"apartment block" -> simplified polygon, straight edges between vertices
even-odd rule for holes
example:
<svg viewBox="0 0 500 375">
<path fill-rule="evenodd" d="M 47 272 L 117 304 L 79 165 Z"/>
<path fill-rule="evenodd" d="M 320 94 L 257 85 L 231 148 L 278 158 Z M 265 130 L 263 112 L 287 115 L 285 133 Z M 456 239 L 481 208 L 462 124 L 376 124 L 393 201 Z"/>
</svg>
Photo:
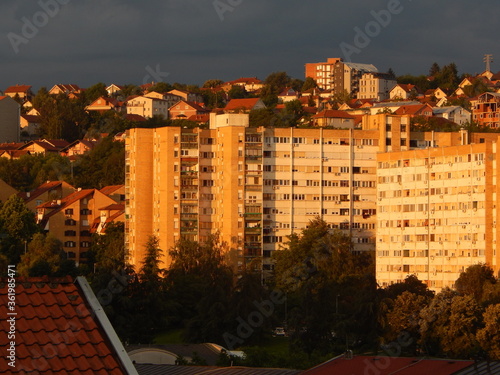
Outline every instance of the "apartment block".
<svg viewBox="0 0 500 375">
<path fill-rule="evenodd" d="M 287 241 L 287 236 L 302 231 L 314 217 L 321 217 L 333 228 L 339 229 L 352 237 L 353 251 L 375 251 L 376 200 L 376 161 L 378 152 L 408 149 L 407 142 L 409 118 L 404 116 L 377 115 L 366 121 L 362 129 L 286 128 L 252 128 L 248 126 L 248 114 L 228 114 L 216 115 L 211 113 L 210 129 L 169 127 L 153 129 L 129 129 L 126 141 L 126 242 L 129 263 L 139 266 L 144 256 L 144 247 L 150 235 L 156 235 L 164 252 L 164 268 L 169 266 L 168 250 L 180 239 L 185 238 L 202 242 L 216 232 L 240 261 L 240 267 L 259 258 L 264 271 L 272 270 L 271 254 Z"/>
<path fill-rule="evenodd" d="M 479 263 L 486 263 L 499 271 L 499 256 L 496 243 L 498 237 L 497 216 L 499 175 L 497 169 L 499 164 L 498 135 L 476 134 L 469 140 L 465 131 L 458 133 L 441 133 L 450 135 L 448 139 L 441 137 L 442 147 L 431 147 L 424 149 L 378 154 L 377 179 L 378 183 L 376 273 L 378 284 L 384 286 L 403 280 L 407 275 L 415 274 L 433 290 L 438 291 L 445 287 L 453 287 L 455 281 L 468 266 Z M 427 133 L 426 138 L 432 137 L 431 143 L 435 142 L 433 134 Z"/>
<path fill-rule="evenodd" d="M 373 99 L 377 101 L 383 101 L 389 99 L 390 95 L 390 91 L 395 87 L 397 83 L 396 79 L 392 76 L 386 73 L 380 73 L 370 72 L 362 75 L 359 81 L 359 90 L 357 96 L 358 99 Z"/>
<path fill-rule="evenodd" d="M 360 88 L 360 81 L 364 74 L 369 73 L 373 74 L 378 73 L 377 68 L 370 64 L 366 64 L 345 62 L 340 58 L 328 58 L 326 62 L 314 63 L 305 64 L 305 76 L 313 78 L 317 83 L 320 89 L 332 91 L 332 95 L 336 94 L 341 95 L 345 92 L 352 95 L 353 98 L 359 98 Z M 390 83 L 382 83 L 378 81 L 379 86 L 378 91 L 382 90 L 385 94 L 385 85 Z M 373 81 L 377 77 L 367 77 L 365 80 L 365 85 L 367 80 Z M 365 91 L 362 98 L 368 98 Z M 368 97 L 371 99 L 375 97 Z"/>
<path fill-rule="evenodd" d="M 310 77 L 314 79 L 318 85 L 318 87 L 324 90 L 333 90 L 334 87 L 332 78 L 334 70 L 335 63 L 342 61 L 342 58 L 328 58 L 326 62 L 314 63 L 309 63 L 305 64 L 305 78 Z"/>
</svg>

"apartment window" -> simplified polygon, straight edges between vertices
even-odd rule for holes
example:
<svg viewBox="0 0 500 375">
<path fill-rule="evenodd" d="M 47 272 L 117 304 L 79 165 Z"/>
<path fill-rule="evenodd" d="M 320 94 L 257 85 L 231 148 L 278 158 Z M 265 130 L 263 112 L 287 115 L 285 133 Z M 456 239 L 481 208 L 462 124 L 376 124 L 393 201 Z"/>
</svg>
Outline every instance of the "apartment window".
<svg viewBox="0 0 500 375">
<path fill-rule="evenodd" d="M 72 241 L 66 241 L 65 243 L 64 241 L 64 246 L 67 247 L 76 247 L 76 242 Z"/>
<path fill-rule="evenodd" d="M 214 181 L 212 180 L 202 180 L 202 186 L 205 187 L 213 187 L 214 185 Z"/>
<path fill-rule="evenodd" d="M 82 241 L 80 244 L 81 247 L 84 248 L 89 248 L 91 246 L 91 242 L 89 241 Z"/>
<path fill-rule="evenodd" d="M 65 225 L 69 226 L 73 226 L 76 225 L 76 221 L 72 219 L 69 219 L 65 220 Z"/>
<path fill-rule="evenodd" d="M 76 236 L 76 231 L 72 230 L 68 230 L 64 232 L 64 235 L 67 236 Z"/>
<path fill-rule="evenodd" d="M 67 209 L 65 211 L 66 216 L 67 215 L 73 215 L 73 209 L 71 208 Z"/>
<path fill-rule="evenodd" d="M 86 209 L 81 209 L 80 213 L 82 214 L 80 215 L 90 215 L 92 214 L 92 210 L 88 209 L 84 208 Z"/>
</svg>

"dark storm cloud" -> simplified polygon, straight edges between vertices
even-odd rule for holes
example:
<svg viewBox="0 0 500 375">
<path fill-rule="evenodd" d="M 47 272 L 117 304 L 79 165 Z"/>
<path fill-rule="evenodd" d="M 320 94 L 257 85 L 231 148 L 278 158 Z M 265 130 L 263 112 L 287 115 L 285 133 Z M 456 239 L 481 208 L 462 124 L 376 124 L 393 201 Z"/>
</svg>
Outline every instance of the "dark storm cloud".
<svg viewBox="0 0 500 375">
<path fill-rule="evenodd" d="M 225 12 L 217 11 L 212 0 L 148 0 L 143 2 L 128 0 L 41 0 L 45 3 L 60 1 L 58 11 L 24 43 L 17 45 L 18 54 L 8 37 L 10 32 L 22 37 L 23 20 L 30 20 L 42 10 L 40 2 L 5 0 L 0 3 L 0 89 L 15 83 L 28 83 L 37 87 L 69 82 L 87 86 L 100 81 L 108 83 L 140 83 L 148 75 L 147 68 L 159 65 L 162 71 L 170 73 L 166 81 L 201 84 L 209 78 L 234 79 L 244 75 L 264 78 L 273 71 L 286 71 L 293 76 L 303 79 L 305 63 L 323 61 L 330 57 L 342 57 L 341 42 L 355 46 L 356 27 L 362 30 L 374 19 L 373 13 L 386 9 L 392 0 L 329 1 L 321 0 L 219 0 L 218 4 L 226 4 Z M 461 72 L 475 73 L 483 70 L 482 55 L 490 52 L 499 58 L 497 28 L 493 15 L 499 14 L 500 5 L 497 1 L 487 0 L 477 3 L 464 0 L 444 0 L 439 2 L 428 0 L 400 0 L 399 14 L 392 14 L 390 21 L 362 48 L 352 55 L 352 62 L 374 63 L 382 72 L 391 67 L 399 74 L 425 74 L 434 60 L 441 64 L 455 62 Z"/>
</svg>

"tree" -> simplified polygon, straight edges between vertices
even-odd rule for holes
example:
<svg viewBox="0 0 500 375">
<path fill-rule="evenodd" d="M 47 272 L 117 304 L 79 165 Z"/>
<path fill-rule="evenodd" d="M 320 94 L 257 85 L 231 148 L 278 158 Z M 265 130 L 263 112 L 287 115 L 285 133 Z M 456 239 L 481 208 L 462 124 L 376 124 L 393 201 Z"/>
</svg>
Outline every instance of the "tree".
<svg viewBox="0 0 500 375">
<path fill-rule="evenodd" d="M 387 313 L 386 317 L 387 321 L 386 330 L 384 337 L 386 343 L 397 341 L 398 337 L 403 333 L 407 334 L 411 337 L 411 341 L 408 342 L 408 346 L 401 350 L 409 350 L 409 354 L 414 355 L 416 354 L 417 341 L 419 337 L 419 332 L 420 328 L 419 321 L 419 314 L 422 309 L 427 306 L 432 297 L 412 293 L 408 291 L 404 291 L 403 293 L 397 296 L 393 302 L 391 309 Z"/>
<path fill-rule="evenodd" d="M 495 304 L 487 307 L 483 315 L 484 327 L 477 332 L 477 339 L 483 350 L 485 350 L 488 355 L 489 359 L 494 360 L 500 360 L 500 332 L 498 328 L 500 325 L 500 304 Z"/>
<path fill-rule="evenodd" d="M 173 86 L 165 82 L 158 82 L 149 88 L 148 91 L 151 92 L 165 93 L 172 90 L 173 88 Z"/>
<path fill-rule="evenodd" d="M 220 241 L 218 235 L 212 235 L 204 244 L 184 239 L 180 240 L 170 252 L 172 263 L 167 274 L 167 283 L 169 292 L 174 300 L 182 307 L 182 319 L 186 328 L 185 338 L 191 342 L 213 342 L 224 344 L 223 334 L 235 319 L 230 319 L 231 313 L 230 299 L 232 294 L 233 284 L 233 276 L 231 268 L 225 263 L 224 256 L 226 244 Z"/>
<path fill-rule="evenodd" d="M 306 78 L 302 87 L 301 90 L 303 92 L 313 88 L 317 88 L 318 86 L 316 81 L 311 77 L 306 77 Z"/>
<path fill-rule="evenodd" d="M 480 302 L 483 296 L 483 292 L 486 284 L 495 284 L 496 280 L 494 276 L 494 272 L 492 268 L 485 264 L 477 264 L 468 267 L 465 271 L 461 273 L 458 279 L 456 280 L 455 285 L 457 292 L 463 295 L 470 295 L 474 297 L 476 301 Z"/>
<path fill-rule="evenodd" d="M 100 97 L 107 97 L 108 95 L 105 84 L 101 82 L 94 85 L 86 89 L 84 92 L 85 103 L 88 105 L 95 101 L 96 100 Z"/>
<path fill-rule="evenodd" d="M 116 185 L 123 184 L 125 179 L 125 152 L 123 142 L 116 141 L 111 137 L 107 137 L 102 140 L 90 151 L 82 155 L 75 161 L 74 172 L 74 178 L 73 185 L 84 188 L 101 188 L 108 185 Z"/>
<path fill-rule="evenodd" d="M 251 110 L 249 114 L 249 127 L 267 127 L 276 122 L 276 115 L 273 110 L 266 108 Z"/>
<path fill-rule="evenodd" d="M 371 256 L 365 254 L 357 256 L 351 252 L 351 239 L 338 231 L 331 231 L 326 222 L 318 217 L 310 222 L 307 228 L 302 231 L 301 235 L 291 234 L 285 248 L 275 254 L 275 282 L 278 289 L 288 292 L 289 324 L 292 331 L 292 339 L 294 346 L 306 351 L 310 355 L 315 350 L 328 350 L 336 339 L 340 339 L 339 345 L 345 345 L 346 338 L 350 341 L 357 341 L 373 335 L 375 327 L 375 302 L 374 298 L 376 287 Z"/>
<path fill-rule="evenodd" d="M 430 68 L 429 71 L 429 76 L 433 77 L 440 73 L 440 66 L 436 63 L 438 62 L 434 62 Z"/>
<path fill-rule="evenodd" d="M 22 199 L 13 194 L 7 201 L 0 205 L 0 254 L 6 257 L 11 265 L 18 262 L 22 251 L 21 249 L 25 249 L 26 245 L 39 230 L 35 220 L 35 216 L 32 211 L 27 208 Z"/>
<path fill-rule="evenodd" d="M 18 268 L 19 274 L 23 276 L 35 277 L 47 275 L 50 276 L 63 276 L 61 272 L 65 266 L 66 255 L 63 249 L 61 242 L 50 234 L 46 236 L 44 234 L 38 233 L 33 236 L 33 240 L 29 244 L 27 253 L 22 255 Z"/>
<path fill-rule="evenodd" d="M 430 304 L 421 310 L 420 332 L 421 337 L 419 342 L 428 355 L 446 355 L 455 358 L 471 358 L 479 353 L 479 347 L 476 337 L 477 330 L 481 328 L 482 320 L 482 310 L 472 295 L 464 296 L 460 296 L 456 292 L 449 289 L 445 289 L 434 297 Z"/>
<path fill-rule="evenodd" d="M 215 88 L 220 86 L 224 84 L 224 81 L 223 81 L 219 79 L 210 79 L 206 81 L 205 81 L 202 87 L 205 88 Z"/>
<path fill-rule="evenodd" d="M 248 94 L 244 88 L 244 87 L 237 85 L 235 86 L 234 86 L 228 91 L 228 95 L 229 99 L 239 99 L 248 97 Z"/>
<path fill-rule="evenodd" d="M 387 73 L 390 78 L 392 79 L 396 79 L 396 75 L 393 69 L 391 68 L 389 68 Z"/>
</svg>

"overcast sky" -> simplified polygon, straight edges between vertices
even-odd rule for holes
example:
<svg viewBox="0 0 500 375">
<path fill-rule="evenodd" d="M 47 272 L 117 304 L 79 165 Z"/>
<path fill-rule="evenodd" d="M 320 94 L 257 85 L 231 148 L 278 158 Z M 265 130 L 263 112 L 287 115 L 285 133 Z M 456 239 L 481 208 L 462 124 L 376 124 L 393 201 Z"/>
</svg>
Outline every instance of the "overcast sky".
<svg viewBox="0 0 500 375">
<path fill-rule="evenodd" d="M 131 83 L 140 84 L 144 81 L 160 81 L 202 84 L 205 80 L 215 78 L 225 80 L 254 76 L 263 79 L 272 72 L 285 71 L 293 77 L 304 79 L 304 63 L 325 61 L 329 57 L 342 57 L 358 63 L 372 63 L 381 71 L 387 71 L 390 66 L 398 74 L 426 74 L 434 61 L 442 65 L 455 61 L 460 72 L 479 73 L 484 70 L 483 55 L 489 53 L 499 60 L 491 65 L 493 71 L 500 71 L 499 25 L 495 18 L 500 14 L 500 2 L 496 0 L 361 0 L 355 1 L 321 0 L 29 0 L 1 0 L 0 8 L 0 90 L 17 83 L 32 84 L 35 89 L 60 83 L 74 83 L 87 87 L 98 82 L 122 84 Z M 370 34 L 364 38 L 359 36 L 359 29 Z"/>
</svg>

